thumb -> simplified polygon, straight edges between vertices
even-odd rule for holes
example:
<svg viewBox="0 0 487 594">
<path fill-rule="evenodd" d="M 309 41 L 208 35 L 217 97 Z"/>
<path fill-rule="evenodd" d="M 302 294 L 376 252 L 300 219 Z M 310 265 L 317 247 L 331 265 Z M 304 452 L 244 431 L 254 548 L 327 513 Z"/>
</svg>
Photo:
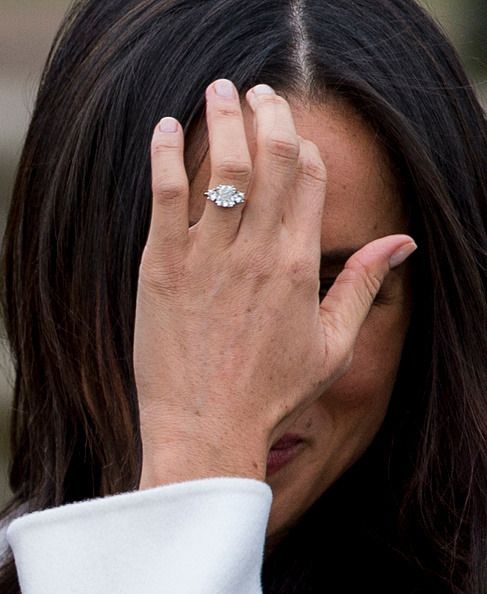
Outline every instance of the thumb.
<svg viewBox="0 0 487 594">
<path fill-rule="evenodd" d="M 320 314 L 326 335 L 329 349 L 338 349 L 337 355 L 349 356 L 359 332 L 380 289 L 389 271 L 401 264 L 416 250 L 417 246 L 412 238 L 406 235 L 391 235 L 368 243 L 349 258 L 344 267 L 327 293 L 320 306 Z"/>
</svg>

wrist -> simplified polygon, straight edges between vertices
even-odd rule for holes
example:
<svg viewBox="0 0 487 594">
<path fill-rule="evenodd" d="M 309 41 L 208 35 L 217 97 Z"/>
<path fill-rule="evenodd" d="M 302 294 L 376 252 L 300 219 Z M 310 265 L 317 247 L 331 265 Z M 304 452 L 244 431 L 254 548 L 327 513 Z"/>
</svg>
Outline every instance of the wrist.
<svg viewBox="0 0 487 594">
<path fill-rule="evenodd" d="M 266 476 L 267 456 L 267 443 L 257 444 L 253 442 L 250 448 L 246 442 L 240 445 L 221 444 L 215 439 L 207 439 L 201 440 L 191 439 L 191 441 L 181 440 L 176 442 L 167 440 L 162 444 L 156 445 L 146 440 L 143 444 L 143 461 L 139 489 L 142 490 L 176 482 L 223 476 L 247 478 L 251 478 L 264 481 Z"/>
</svg>

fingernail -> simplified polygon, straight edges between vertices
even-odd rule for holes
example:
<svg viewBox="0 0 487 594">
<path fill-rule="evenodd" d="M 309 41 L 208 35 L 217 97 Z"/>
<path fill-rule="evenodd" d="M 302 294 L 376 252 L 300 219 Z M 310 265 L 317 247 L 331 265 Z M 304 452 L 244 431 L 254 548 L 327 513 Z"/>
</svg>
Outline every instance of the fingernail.
<svg viewBox="0 0 487 594">
<path fill-rule="evenodd" d="M 274 94 L 274 90 L 269 85 L 265 84 L 258 84 L 253 88 L 253 92 L 258 95 L 263 94 Z"/>
<path fill-rule="evenodd" d="M 234 97 L 234 86 L 232 82 L 226 79 L 221 79 L 215 82 L 215 91 L 217 95 L 224 97 Z"/>
<path fill-rule="evenodd" d="M 176 132 L 178 128 L 178 123 L 176 119 L 172 117 L 165 117 L 160 121 L 159 126 L 160 131 L 164 133 L 171 132 Z"/>
<path fill-rule="evenodd" d="M 390 268 L 392 269 L 400 265 L 417 249 L 417 245 L 414 243 L 410 243 L 400 247 L 391 257 L 389 261 Z"/>
</svg>

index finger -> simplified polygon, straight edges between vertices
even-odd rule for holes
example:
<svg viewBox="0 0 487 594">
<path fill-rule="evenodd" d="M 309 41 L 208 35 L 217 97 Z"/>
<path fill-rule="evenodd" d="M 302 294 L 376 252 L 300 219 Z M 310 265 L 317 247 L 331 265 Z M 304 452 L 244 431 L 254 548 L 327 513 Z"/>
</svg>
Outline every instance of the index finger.
<svg viewBox="0 0 487 594">
<path fill-rule="evenodd" d="M 152 198 L 152 214 L 149 234 L 147 242 L 152 252 L 163 256 L 168 254 L 171 250 L 180 249 L 188 242 L 189 232 L 188 214 L 189 184 L 184 164 L 184 137 L 182 127 L 176 119 L 171 117 L 166 117 L 161 120 L 154 131 L 151 146 Z"/>
</svg>

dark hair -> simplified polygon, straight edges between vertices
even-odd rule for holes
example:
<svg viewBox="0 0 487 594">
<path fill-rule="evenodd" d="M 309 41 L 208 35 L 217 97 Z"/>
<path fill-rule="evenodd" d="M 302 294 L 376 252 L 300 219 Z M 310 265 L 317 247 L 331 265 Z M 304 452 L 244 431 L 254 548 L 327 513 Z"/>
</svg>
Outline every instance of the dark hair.
<svg viewBox="0 0 487 594">
<path fill-rule="evenodd" d="M 367 452 L 315 503 L 264 562 L 263 579 L 265 593 L 348 592 L 358 587 L 378 592 L 485 594 L 487 590 L 487 344 L 486 270 L 487 138 L 485 116 L 451 43 L 424 10 L 411 0 L 86 0 L 75 4 L 64 20 L 47 61 L 19 165 L 3 245 L 2 274 L 2 307 L 16 373 L 12 422 L 10 484 L 13 496 L 2 517 L 137 488 L 142 457 L 132 351 L 138 270 L 150 223 L 151 196 L 149 147 L 154 126 L 164 114 L 178 118 L 186 131 L 186 167 L 191 181 L 207 149 L 204 92 L 207 85 L 219 77 L 231 78 L 241 93 L 263 81 L 284 95 L 323 104 L 329 95 L 352 104 L 377 130 L 391 157 L 402 184 L 404 201 L 411 213 L 411 233 L 421 248 L 415 256 L 415 306 L 398 377 L 385 422 Z M 5 594 L 19 593 L 12 557 L 3 566 L 0 589 Z"/>
</svg>

